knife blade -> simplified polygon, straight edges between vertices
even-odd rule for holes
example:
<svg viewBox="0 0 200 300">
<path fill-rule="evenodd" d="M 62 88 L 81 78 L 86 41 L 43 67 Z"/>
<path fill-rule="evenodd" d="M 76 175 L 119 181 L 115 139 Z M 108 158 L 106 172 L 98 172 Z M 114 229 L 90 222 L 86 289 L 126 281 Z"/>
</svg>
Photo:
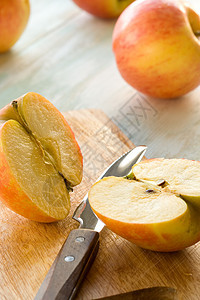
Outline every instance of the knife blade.
<svg viewBox="0 0 200 300">
<path fill-rule="evenodd" d="M 101 298 L 95 299 L 93 300 L 178 300 L 178 294 L 176 289 L 169 287 L 165 287 L 157 286 L 159 287 L 154 287 L 137 290 L 129 292 Z"/>
<path fill-rule="evenodd" d="M 62 247 L 49 271 L 46 276 L 34 300 L 59 300 L 74 299 L 77 292 L 78 288 L 86 273 L 89 269 L 97 253 L 99 244 L 99 232 L 103 229 L 104 225 L 93 212 L 88 201 L 88 195 L 86 195 L 81 203 L 76 209 L 72 217 L 80 223 L 80 227 L 71 231 L 67 239 Z M 133 165 L 142 160 L 147 148 L 146 146 L 138 146 L 121 156 L 108 167 L 98 179 L 98 180 L 108 176 L 117 176 L 124 177 L 130 173 Z"/>
</svg>

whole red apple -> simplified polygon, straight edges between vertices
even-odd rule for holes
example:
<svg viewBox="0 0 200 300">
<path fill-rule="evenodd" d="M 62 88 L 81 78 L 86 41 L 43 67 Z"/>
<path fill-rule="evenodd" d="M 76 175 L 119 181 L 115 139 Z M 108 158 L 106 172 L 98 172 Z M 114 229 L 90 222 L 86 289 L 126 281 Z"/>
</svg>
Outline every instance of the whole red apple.
<svg viewBox="0 0 200 300">
<path fill-rule="evenodd" d="M 113 18 L 118 17 L 121 13 L 128 5 L 134 1 L 135 0 L 73 0 L 78 6 L 89 13 L 94 15 L 98 17 L 105 18 Z"/>
<path fill-rule="evenodd" d="M 17 41 L 20 37 L 24 30 L 27 24 L 29 18 L 30 12 L 30 7 L 29 0 L 1 0 L 0 3 L 0 53 L 5 52 L 11 48 Z"/>
<path fill-rule="evenodd" d="M 118 68 L 123 78 L 132 86 L 139 91 L 147 95 L 158 98 L 175 98 L 185 94 L 197 87 L 200 83 L 200 42 L 197 37 L 200 30 L 200 17 L 189 7 L 177 0 L 139 0 L 128 6 L 118 19 L 114 29 L 113 38 L 113 48 Z"/>
</svg>

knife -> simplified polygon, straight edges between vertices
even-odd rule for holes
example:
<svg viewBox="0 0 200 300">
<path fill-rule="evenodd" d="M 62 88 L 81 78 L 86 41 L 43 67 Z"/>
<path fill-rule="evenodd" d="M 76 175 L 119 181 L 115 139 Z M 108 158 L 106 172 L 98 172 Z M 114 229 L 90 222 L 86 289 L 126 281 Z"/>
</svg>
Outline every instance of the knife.
<svg viewBox="0 0 200 300">
<path fill-rule="evenodd" d="M 94 299 L 95 300 L 178 300 L 178 294 L 176 289 L 169 287 L 161 287 L 157 286 L 159 287 L 154 287 L 137 290 L 129 292 L 111 296 L 102 298 Z"/>
<path fill-rule="evenodd" d="M 74 299 L 78 288 L 87 271 L 88 271 L 97 253 L 99 244 L 99 232 L 103 229 L 104 225 L 93 212 L 88 201 L 88 195 L 86 195 L 81 203 L 76 209 L 72 217 L 80 223 L 80 227 L 71 231 L 67 239 L 62 247 L 49 271 L 46 276 L 34 300 L 59 300 Z M 138 146 L 121 156 L 108 167 L 98 179 L 99 180 L 105 177 L 111 176 L 124 177 L 130 173 L 133 165 L 142 160 L 147 148 L 146 146 Z"/>
</svg>

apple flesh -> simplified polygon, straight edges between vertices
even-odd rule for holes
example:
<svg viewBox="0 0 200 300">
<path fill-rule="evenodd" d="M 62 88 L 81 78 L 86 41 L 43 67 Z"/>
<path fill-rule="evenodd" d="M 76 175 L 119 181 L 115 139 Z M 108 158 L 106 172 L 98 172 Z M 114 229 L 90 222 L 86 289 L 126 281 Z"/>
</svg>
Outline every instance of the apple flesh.
<svg viewBox="0 0 200 300">
<path fill-rule="evenodd" d="M 137 0 L 126 8 L 117 21 L 113 33 L 113 49 L 119 71 L 124 79 L 128 83 L 137 90 L 151 97 L 167 99 L 179 97 L 191 91 L 200 84 L 200 43 L 197 37 L 200 31 L 200 16 L 189 7 L 178 0 Z"/>
<path fill-rule="evenodd" d="M 89 13 L 94 15 L 98 17 L 105 18 L 114 18 L 118 17 L 121 13 L 128 5 L 134 1 L 135 0 L 73 0 L 78 6 Z"/>
<path fill-rule="evenodd" d="M 30 7 L 29 0 L 1 0 L 0 3 L 0 10 L 1 14 L 0 21 L 0 53 L 8 51 L 17 41 L 20 37 L 24 30 L 27 24 L 29 18 L 30 12 Z"/>
<path fill-rule="evenodd" d="M 168 252 L 180 250 L 192 245 L 200 240 L 200 162 L 181 159 L 154 159 L 142 162 L 133 166 L 133 173 L 128 178 L 110 177 L 105 178 L 94 184 L 89 193 L 89 201 L 93 210 L 97 215 L 107 226 L 112 231 L 126 239 L 141 247 L 155 251 Z"/>
<path fill-rule="evenodd" d="M 161 179 L 165 179 L 165 188 L 171 192 L 181 196 L 184 200 L 189 201 L 193 204 L 200 207 L 200 161 L 192 161 L 184 159 L 168 159 L 159 158 L 155 159 L 147 160 L 133 166 L 132 171 L 135 177 L 139 180 L 155 184 Z"/>
<path fill-rule="evenodd" d="M 82 156 L 78 145 L 71 129 L 63 116 L 50 102 L 40 95 L 35 93 L 27 93 L 27 94 L 15 100 L 0 111 L 0 118 L 2 122 L 0 129 L 0 169 L 1 173 L 0 184 L 0 197 L 2 202 L 12 210 L 21 215 L 32 220 L 43 222 L 49 222 L 63 219 L 68 215 L 70 207 L 70 198 L 69 193 L 72 189 L 72 187 L 80 183 L 82 178 Z"/>
</svg>

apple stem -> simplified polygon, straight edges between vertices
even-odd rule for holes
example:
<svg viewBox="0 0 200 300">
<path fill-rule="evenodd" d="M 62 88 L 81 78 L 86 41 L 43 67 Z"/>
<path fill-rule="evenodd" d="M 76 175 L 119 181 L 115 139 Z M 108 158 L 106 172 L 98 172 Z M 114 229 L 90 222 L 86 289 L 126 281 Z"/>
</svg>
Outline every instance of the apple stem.
<svg viewBox="0 0 200 300">
<path fill-rule="evenodd" d="M 131 173 L 125 176 L 124 178 L 128 180 L 136 180 L 136 179 L 135 175 L 131 172 Z"/>
<path fill-rule="evenodd" d="M 17 111 L 18 107 L 18 104 L 16 100 L 15 100 L 13 102 L 12 100 L 12 105 Z"/>
</svg>

